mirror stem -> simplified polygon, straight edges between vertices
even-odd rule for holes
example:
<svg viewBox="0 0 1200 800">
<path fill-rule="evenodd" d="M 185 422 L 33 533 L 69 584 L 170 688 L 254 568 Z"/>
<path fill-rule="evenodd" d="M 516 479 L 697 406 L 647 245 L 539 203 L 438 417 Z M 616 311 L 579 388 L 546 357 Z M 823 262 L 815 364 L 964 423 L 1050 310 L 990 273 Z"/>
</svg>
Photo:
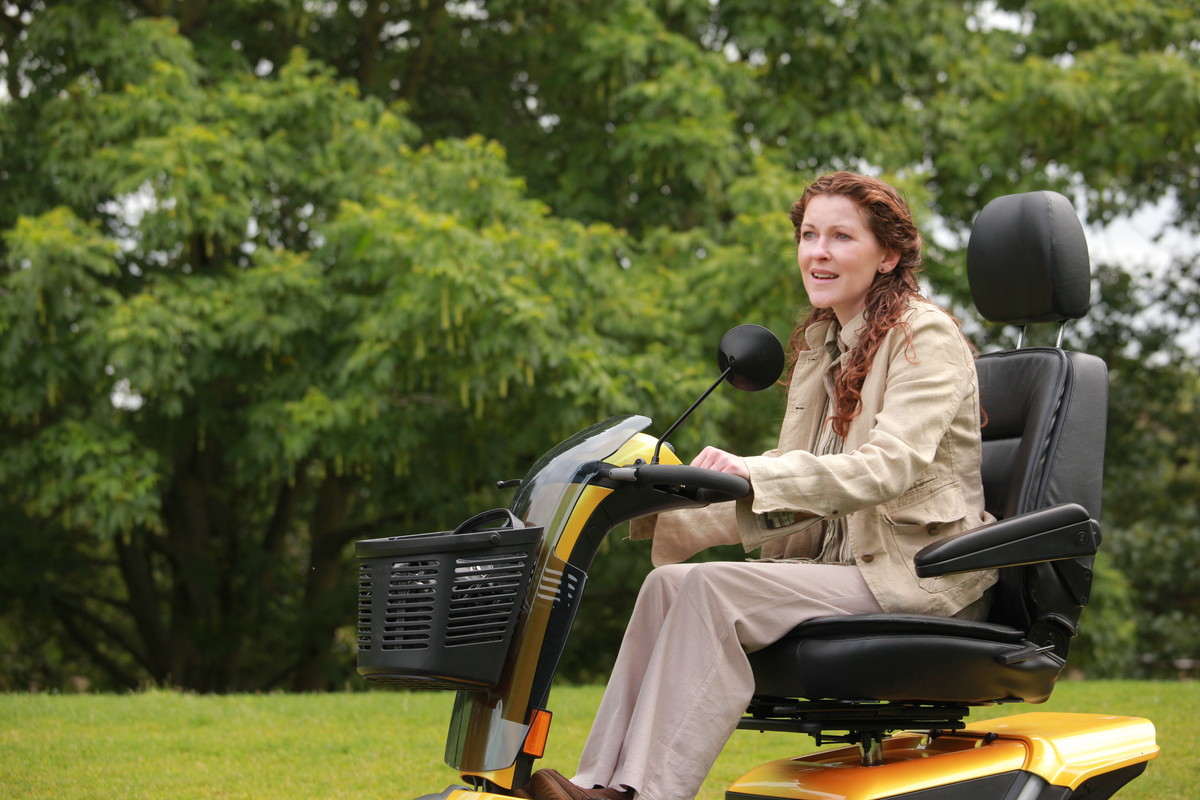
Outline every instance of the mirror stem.
<svg viewBox="0 0 1200 800">
<path fill-rule="evenodd" d="M 733 369 L 732 363 L 724 371 L 718 379 L 693 403 L 691 407 L 678 418 L 659 439 L 654 451 L 651 463 L 658 464 L 662 445 L 679 426 L 731 373 Z"/>
</svg>

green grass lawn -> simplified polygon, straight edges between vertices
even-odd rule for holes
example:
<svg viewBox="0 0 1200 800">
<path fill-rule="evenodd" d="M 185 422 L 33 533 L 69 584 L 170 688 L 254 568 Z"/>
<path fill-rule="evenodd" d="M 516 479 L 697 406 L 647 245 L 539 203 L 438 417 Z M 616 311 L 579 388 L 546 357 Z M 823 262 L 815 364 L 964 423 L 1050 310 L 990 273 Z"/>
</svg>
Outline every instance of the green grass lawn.
<svg viewBox="0 0 1200 800">
<path fill-rule="evenodd" d="M 310 798 L 356 798 L 360 800 L 407 800 L 455 782 L 456 774 L 442 764 L 443 736 L 453 694 L 380 692 L 325 695 L 199 696 L 162 692 L 123 696 L 0 695 L 0 798 L 73 800 L 79 798 L 253 798 L 263 800 Z M 1036 710 L 1109 713 L 1148 717 L 1155 722 L 1162 754 L 1141 777 L 1119 795 L 1122 799 L 1191 800 L 1200 770 L 1200 685 L 1193 683 L 1111 682 L 1064 682 L 1048 705 L 979 709 L 972 720 Z M 812 750 L 810 738 L 796 735 L 738 732 L 728 744 L 698 800 L 722 800 L 724 786 L 753 765 Z M 542 764 L 568 772 L 573 769 L 601 692 L 597 687 L 557 688 L 551 698 L 555 715 L 549 751 Z"/>
</svg>

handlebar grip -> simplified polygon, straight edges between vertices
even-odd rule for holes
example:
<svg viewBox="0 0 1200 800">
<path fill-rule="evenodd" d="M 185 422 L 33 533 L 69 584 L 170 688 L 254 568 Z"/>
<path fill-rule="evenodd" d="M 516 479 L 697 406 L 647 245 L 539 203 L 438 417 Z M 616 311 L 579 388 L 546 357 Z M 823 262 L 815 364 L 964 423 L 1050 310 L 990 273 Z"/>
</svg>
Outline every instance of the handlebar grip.
<svg viewBox="0 0 1200 800">
<path fill-rule="evenodd" d="M 740 476 L 692 466 L 682 465 L 648 464 L 637 468 L 637 483 L 645 485 L 661 485 L 670 484 L 691 486 L 701 491 L 701 497 L 706 493 L 716 493 L 720 498 L 712 498 L 710 502 L 743 498 L 751 492 L 750 482 Z"/>
</svg>

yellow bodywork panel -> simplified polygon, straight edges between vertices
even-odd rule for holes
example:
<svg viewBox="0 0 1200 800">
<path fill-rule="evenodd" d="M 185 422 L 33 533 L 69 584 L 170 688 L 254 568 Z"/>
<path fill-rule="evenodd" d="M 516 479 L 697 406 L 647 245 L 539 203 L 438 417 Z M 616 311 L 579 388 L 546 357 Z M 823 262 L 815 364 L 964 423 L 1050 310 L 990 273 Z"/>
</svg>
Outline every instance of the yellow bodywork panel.
<svg viewBox="0 0 1200 800">
<path fill-rule="evenodd" d="M 639 460 L 649 463 L 652 458 L 658 440 L 647 434 L 639 433 L 629 439 L 626 444 L 605 461 L 616 466 L 630 466 Z M 659 463 L 673 465 L 678 465 L 682 463 L 675 453 L 667 447 L 663 447 L 659 454 Z"/>
<path fill-rule="evenodd" d="M 964 731 L 946 734 L 931 740 L 917 733 L 900 734 L 884 741 L 883 763 L 877 766 L 861 766 L 858 747 L 837 748 L 798 758 L 771 762 L 749 772 L 729 787 L 729 792 L 749 797 L 784 798 L 791 800 L 872 800 L 1019 770 L 1038 774 L 1051 784 L 1074 789 L 1092 777 L 1157 757 L 1153 726 L 1147 719 L 1089 714 L 1030 713 L 970 724 Z"/>
<path fill-rule="evenodd" d="M 570 556 L 586 521 L 590 519 L 596 508 L 613 490 L 597 486 L 587 486 L 581 492 L 559 539 L 555 547 L 554 554 L 558 559 L 565 562 Z"/>
<path fill-rule="evenodd" d="M 465 779 L 469 777 L 477 777 L 492 781 L 496 786 L 512 786 L 514 779 L 515 767 L 510 767 L 503 770 L 498 770 L 487 772 L 462 772 L 461 776 Z M 482 793 L 470 790 L 461 790 L 456 792 L 452 792 L 449 797 L 453 800 L 482 800 L 486 798 L 500 798 L 505 796 L 484 792 Z M 513 800 L 509 796 L 506 800 Z"/>
<path fill-rule="evenodd" d="M 564 561 L 568 559 L 586 522 L 590 519 L 596 508 L 613 490 L 598 486 L 587 486 L 581 492 L 559 539 L 555 547 L 555 556 Z M 637 434 L 605 461 L 616 466 L 625 466 L 633 464 L 638 460 L 647 461 L 652 457 L 657 440 L 647 434 Z M 664 448 L 660 453 L 660 463 L 669 464 L 681 464 L 680 460 L 668 449 Z"/>
<path fill-rule="evenodd" d="M 1150 721 L 1142 718 L 1108 715 L 1034 712 L 969 724 L 966 730 L 990 732 L 1004 739 L 1022 741 L 1028 750 L 1027 764 L 1024 769 L 1042 776 L 1049 783 L 1074 789 L 1094 776 L 1155 758 L 1159 751 L 1155 738 L 1155 728 Z"/>
<path fill-rule="evenodd" d="M 1025 760 L 1025 748 L 1018 742 L 997 742 L 982 748 L 978 739 L 945 735 L 929 742 L 925 736 L 913 734 L 893 737 L 884 742 L 883 765 L 862 767 L 858 747 L 846 747 L 768 763 L 746 774 L 732 785 L 729 790 L 749 797 L 784 798 L 795 800 L 871 800 L 936 787 L 946 783 L 972 779 L 1021 768 Z"/>
</svg>

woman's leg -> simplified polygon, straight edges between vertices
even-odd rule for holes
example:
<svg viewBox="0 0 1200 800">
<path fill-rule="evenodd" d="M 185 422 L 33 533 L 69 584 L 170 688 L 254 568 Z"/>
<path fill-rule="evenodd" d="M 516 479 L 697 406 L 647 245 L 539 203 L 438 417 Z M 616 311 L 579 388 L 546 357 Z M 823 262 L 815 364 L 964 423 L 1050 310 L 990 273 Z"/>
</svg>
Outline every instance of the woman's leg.
<svg viewBox="0 0 1200 800">
<path fill-rule="evenodd" d="M 856 567 L 799 564 L 715 562 L 655 569 L 644 584 L 575 778 L 576 784 L 635 788 L 639 800 L 692 800 L 753 694 L 753 679 L 745 653 L 765 647 L 805 620 L 818 617 L 881 612 Z"/>
<path fill-rule="evenodd" d="M 645 675 L 664 621 L 681 584 L 694 564 L 675 564 L 654 569 L 648 574 L 641 587 L 615 663 L 582 754 L 578 773 L 573 781 L 582 786 L 610 786 L 620 760 L 626 732 L 629 728 L 641 690 L 641 678 Z"/>
</svg>

